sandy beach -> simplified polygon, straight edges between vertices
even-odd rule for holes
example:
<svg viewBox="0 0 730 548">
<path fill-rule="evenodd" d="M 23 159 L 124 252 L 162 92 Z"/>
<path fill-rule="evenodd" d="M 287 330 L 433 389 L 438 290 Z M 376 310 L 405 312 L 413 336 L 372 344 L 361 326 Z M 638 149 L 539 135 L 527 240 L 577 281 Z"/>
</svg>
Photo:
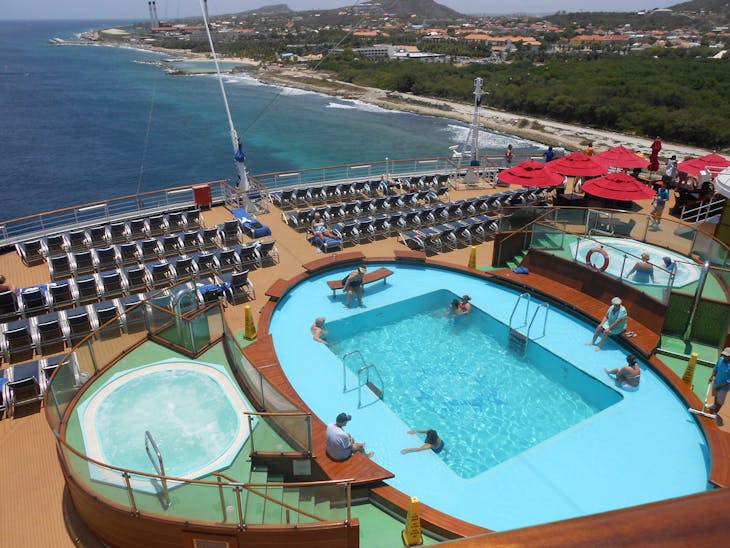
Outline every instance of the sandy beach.
<svg viewBox="0 0 730 548">
<path fill-rule="evenodd" d="M 473 105 L 359 86 L 334 80 L 324 74 L 303 68 L 267 68 L 256 71 L 255 75 L 262 80 L 360 101 L 386 108 L 448 118 L 471 124 L 473 114 Z M 584 149 L 590 141 L 597 153 L 618 145 L 622 145 L 648 157 L 653 138 L 635 136 L 572 125 L 530 116 L 518 115 L 485 107 L 483 100 L 480 110 L 480 125 L 486 128 L 536 141 L 548 145 L 559 146 L 571 151 Z M 701 156 L 713 151 L 664 141 L 660 157 L 665 159 L 675 154 L 680 161 L 688 157 Z"/>
</svg>

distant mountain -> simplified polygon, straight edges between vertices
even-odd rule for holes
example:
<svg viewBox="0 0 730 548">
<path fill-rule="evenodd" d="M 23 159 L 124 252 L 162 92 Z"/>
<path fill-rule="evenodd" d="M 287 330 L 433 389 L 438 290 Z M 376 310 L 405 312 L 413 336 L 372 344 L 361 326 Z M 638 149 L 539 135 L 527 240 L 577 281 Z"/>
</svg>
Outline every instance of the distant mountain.
<svg viewBox="0 0 730 548">
<path fill-rule="evenodd" d="M 256 9 L 240 12 L 237 13 L 238 16 L 245 17 L 253 14 L 262 15 L 268 15 L 289 14 L 294 12 L 289 8 L 287 4 L 275 4 L 271 5 L 263 6 Z"/>
<path fill-rule="evenodd" d="M 438 3 L 432 0 L 370 0 L 359 4 L 360 7 L 395 15 L 405 18 L 415 15 L 420 19 L 437 20 L 452 20 L 465 17 L 461 13 Z"/>
<path fill-rule="evenodd" d="M 727 15 L 730 14 L 730 3 L 726 0 L 691 0 L 691 1 L 680 3 L 669 7 L 675 11 L 690 12 L 699 12 L 701 11 Z"/>
</svg>

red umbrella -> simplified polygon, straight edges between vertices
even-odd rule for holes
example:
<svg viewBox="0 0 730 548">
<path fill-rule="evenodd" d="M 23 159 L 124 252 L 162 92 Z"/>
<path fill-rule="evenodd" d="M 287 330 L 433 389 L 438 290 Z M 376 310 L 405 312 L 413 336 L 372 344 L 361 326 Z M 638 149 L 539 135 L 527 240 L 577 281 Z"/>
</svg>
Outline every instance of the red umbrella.
<svg viewBox="0 0 730 548">
<path fill-rule="evenodd" d="M 547 166 L 550 170 L 563 175 L 579 177 L 584 177 L 601 175 L 607 173 L 608 169 L 603 165 L 582 152 L 574 152 L 574 153 L 548 163 Z"/>
<path fill-rule="evenodd" d="M 501 171 L 498 176 L 500 180 L 506 183 L 519 185 L 527 187 L 547 187 L 560 185 L 563 181 L 563 176 L 553 172 L 546 168 L 546 164 L 530 160 L 526 160 L 511 168 Z"/>
<path fill-rule="evenodd" d="M 645 159 L 633 151 L 623 146 L 617 146 L 594 156 L 593 159 L 598 161 L 604 165 L 624 169 L 645 168 L 649 165 L 649 161 Z"/>
<path fill-rule="evenodd" d="M 724 157 L 716 153 L 712 153 L 699 158 L 690 159 L 679 163 L 678 166 L 679 171 L 687 173 L 695 178 L 699 177 L 699 172 L 706 169 L 708 166 L 718 168 L 730 167 L 730 162 Z"/>
<path fill-rule="evenodd" d="M 634 177 L 622 172 L 614 172 L 607 175 L 589 180 L 582 185 L 583 192 L 595 196 L 615 200 L 628 201 L 648 199 L 653 198 L 655 194 L 651 188 L 644 184 L 638 181 Z"/>
</svg>

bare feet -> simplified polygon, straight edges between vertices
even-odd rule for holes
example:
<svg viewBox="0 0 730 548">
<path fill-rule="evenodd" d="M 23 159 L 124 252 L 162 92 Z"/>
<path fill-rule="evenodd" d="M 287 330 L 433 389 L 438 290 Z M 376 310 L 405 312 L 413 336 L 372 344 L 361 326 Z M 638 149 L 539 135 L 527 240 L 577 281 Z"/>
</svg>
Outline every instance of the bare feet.
<svg viewBox="0 0 730 548">
<path fill-rule="evenodd" d="M 597 352 L 601 350 L 601 347 L 599 346 L 595 348 L 596 353 Z"/>
<path fill-rule="evenodd" d="M 369 452 L 365 455 L 369 458 L 372 458 L 374 456 L 375 452 L 373 451 Z"/>
</svg>

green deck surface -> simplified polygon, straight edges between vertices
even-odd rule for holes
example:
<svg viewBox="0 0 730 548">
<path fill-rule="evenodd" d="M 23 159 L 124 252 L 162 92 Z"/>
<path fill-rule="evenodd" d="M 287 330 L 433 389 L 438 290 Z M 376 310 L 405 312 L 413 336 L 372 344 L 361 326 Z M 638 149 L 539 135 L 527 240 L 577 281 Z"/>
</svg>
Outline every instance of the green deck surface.
<svg viewBox="0 0 730 548">
<path fill-rule="evenodd" d="M 404 529 L 404 523 L 371 504 L 352 505 L 352 515 L 360 520 L 360 532 L 359 539 L 361 548 L 403 547 L 401 534 Z M 437 545 L 440 541 L 423 534 L 423 545 Z"/>
</svg>

